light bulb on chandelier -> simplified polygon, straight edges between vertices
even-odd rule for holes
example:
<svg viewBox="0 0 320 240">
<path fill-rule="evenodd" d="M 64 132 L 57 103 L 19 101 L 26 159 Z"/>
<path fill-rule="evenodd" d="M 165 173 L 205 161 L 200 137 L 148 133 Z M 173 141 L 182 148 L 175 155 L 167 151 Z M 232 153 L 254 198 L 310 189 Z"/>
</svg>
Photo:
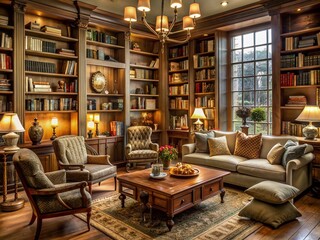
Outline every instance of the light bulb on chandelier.
<svg viewBox="0 0 320 240">
<path fill-rule="evenodd" d="M 151 11 L 150 4 L 150 0 L 139 0 L 137 9 L 143 12 L 142 19 L 144 24 L 154 35 L 158 37 L 162 45 L 162 50 L 164 49 L 163 47 L 166 42 L 178 43 L 179 44 L 187 42 L 190 39 L 191 35 L 190 31 L 195 28 L 195 19 L 201 16 L 199 3 L 195 3 L 190 4 L 189 16 L 184 16 L 182 21 L 183 29 L 176 31 L 172 31 L 177 19 L 178 12 L 178 8 L 182 8 L 182 0 L 171 0 L 170 7 L 174 9 L 174 17 L 170 25 L 169 22 L 168 17 L 163 14 L 164 8 L 164 0 L 162 0 L 161 5 L 161 15 L 156 17 L 156 25 L 154 30 L 147 21 L 147 12 Z M 129 21 L 129 37 L 131 32 L 131 23 L 137 21 L 136 7 L 128 6 L 124 10 L 124 20 Z M 186 38 L 183 40 L 173 39 L 168 36 L 185 31 L 186 31 Z"/>
</svg>

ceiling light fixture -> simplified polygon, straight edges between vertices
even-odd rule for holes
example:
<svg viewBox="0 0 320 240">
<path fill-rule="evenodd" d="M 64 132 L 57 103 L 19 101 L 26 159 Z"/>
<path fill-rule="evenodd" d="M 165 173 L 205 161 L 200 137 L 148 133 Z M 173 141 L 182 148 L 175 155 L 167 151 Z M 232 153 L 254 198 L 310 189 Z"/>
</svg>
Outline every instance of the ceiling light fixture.
<svg viewBox="0 0 320 240">
<path fill-rule="evenodd" d="M 142 20 L 144 24 L 149 30 L 151 32 L 159 39 L 162 44 L 162 50 L 165 42 L 171 42 L 180 44 L 186 42 L 190 39 L 191 35 L 190 30 L 194 29 L 195 25 L 195 19 L 201 17 L 200 9 L 200 5 L 194 1 L 190 6 L 189 12 L 189 16 L 183 16 L 183 29 L 173 32 L 172 30 L 177 20 L 178 11 L 177 9 L 182 7 L 182 0 L 171 0 L 170 7 L 174 9 L 174 17 L 170 25 L 169 24 L 168 17 L 164 15 L 164 0 L 162 0 L 161 7 L 161 15 L 156 17 L 156 25 L 154 30 L 147 21 L 146 17 L 148 17 L 146 13 L 150 11 L 150 0 L 139 0 L 137 9 L 143 12 Z M 128 6 L 124 10 L 124 20 L 129 21 L 129 37 L 131 32 L 131 23 L 137 21 L 136 7 Z M 169 35 L 179 33 L 184 31 L 188 32 L 187 33 L 187 37 L 183 40 L 179 40 L 170 38 Z"/>
<path fill-rule="evenodd" d="M 228 1 L 222 1 L 221 4 L 224 8 L 225 7 L 228 5 Z"/>
</svg>

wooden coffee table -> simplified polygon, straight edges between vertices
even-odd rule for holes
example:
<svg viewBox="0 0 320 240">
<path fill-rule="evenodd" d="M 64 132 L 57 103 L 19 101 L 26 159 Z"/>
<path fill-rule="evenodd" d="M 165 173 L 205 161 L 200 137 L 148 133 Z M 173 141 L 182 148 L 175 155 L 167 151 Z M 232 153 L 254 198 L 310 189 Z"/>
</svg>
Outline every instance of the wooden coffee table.
<svg viewBox="0 0 320 240">
<path fill-rule="evenodd" d="M 121 204 L 123 208 L 125 204 L 126 195 L 127 196 L 148 205 L 151 209 L 155 208 L 165 212 L 167 215 L 167 221 L 166 223 L 170 232 L 174 224 L 173 217 L 177 214 L 190 208 L 204 200 L 216 195 L 220 192 L 221 202 L 222 204 L 225 193 L 223 186 L 223 177 L 231 173 L 229 172 L 192 165 L 192 167 L 200 170 L 199 176 L 189 177 L 173 177 L 167 172 L 168 175 L 162 179 L 154 179 L 150 177 L 151 170 L 149 169 L 125 174 L 117 177 L 119 184 L 119 189 Z M 145 202 L 146 195 L 147 197 Z"/>
</svg>

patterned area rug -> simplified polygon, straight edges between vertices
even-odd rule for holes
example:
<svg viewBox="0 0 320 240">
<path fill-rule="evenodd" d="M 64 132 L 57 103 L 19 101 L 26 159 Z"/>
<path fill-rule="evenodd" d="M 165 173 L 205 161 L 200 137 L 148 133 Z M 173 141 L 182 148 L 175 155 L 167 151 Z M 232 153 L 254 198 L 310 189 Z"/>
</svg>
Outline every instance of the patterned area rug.
<svg viewBox="0 0 320 240">
<path fill-rule="evenodd" d="M 127 197 L 125 201 L 125 208 L 121 208 L 121 204 L 118 198 L 119 194 L 103 199 L 96 200 L 93 205 L 91 221 L 91 225 L 95 227 L 114 239 L 135 240 L 160 239 L 158 240 L 185 239 L 215 240 L 224 239 L 243 239 L 259 228 L 261 224 L 256 222 L 238 217 L 237 213 L 250 200 L 250 196 L 237 190 L 226 188 L 225 203 L 220 203 L 220 196 L 218 195 L 203 202 L 186 211 L 179 214 L 174 217 L 175 224 L 170 233 L 166 225 L 166 216 L 162 211 L 153 210 L 152 222 L 148 214 L 145 222 L 141 222 L 140 207 L 139 203 L 132 199 Z M 87 215 L 78 213 L 78 217 L 85 220 Z"/>
</svg>

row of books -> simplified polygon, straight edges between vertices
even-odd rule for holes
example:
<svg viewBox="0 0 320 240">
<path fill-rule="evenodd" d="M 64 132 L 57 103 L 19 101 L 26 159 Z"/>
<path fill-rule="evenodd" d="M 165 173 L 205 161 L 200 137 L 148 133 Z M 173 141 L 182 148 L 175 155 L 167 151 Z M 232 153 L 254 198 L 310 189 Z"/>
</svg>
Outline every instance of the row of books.
<svg viewBox="0 0 320 240">
<path fill-rule="evenodd" d="M 0 91 L 8 91 L 12 90 L 12 87 L 11 80 L 3 78 L 0 78 Z"/>
<path fill-rule="evenodd" d="M 215 69 L 204 69 L 196 71 L 196 80 L 202 80 L 211 79 L 215 78 Z"/>
<path fill-rule="evenodd" d="M 25 60 L 25 67 L 26 71 L 44 72 L 47 73 L 56 73 L 56 65 L 54 63 L 46 62 L 42 62 L 30 60 Z"/>
<path fill-rule="evenodd" d="M 0 53 L 0 69 L 12 69 L 12 58 L 11 56 L 4 53 Z"/>
<path fill-rule="evenodd" d="M 302 129 L 307 125 L 304 123 L 298 123 L 287 121 L 282 121 L 282 127 L 281 125 L 282 132 L 281 130 L 282 134 L 286 135 L 290 135 L 302 137 L 303 135 Z M 318 128 L 318 132 L 320 129 L 320 128 Z"/>
<path fill-rule="evenodd" d="M 202 96 L 204 97 L 196 97 L 195 100 L 195 107 L 214 107 L 215 102 L 213 98 L 206 96 Z"/>
<path fill-rule="evenodd" d="M 197 49 L 199 53 L 201 53 L 210 52 L 215 50 L 215 41 L 214 39 L 210 39 L 208 40 L 203 40 L 198 43 L 198 46 L 197 44 L 198 49 Z"/>
<path fill-rule="evenodd" d="M 168 79 L 169 83 L 178 83 L 187 82 L 188 80 L 188 73 L 184 72 L 182 73 L 175 73 L 169 74 Z"/>
<path fill-rule="evenodd" d="M 5 96 L 0 96 L 0 112 L 12 112 L 13 110 L 13 103 L 12 101 L 8 101 L 7 97 Z"/>
<path fill-rule="evenodd" d="M 151 60 L 151 63 L 150 61 L 149 67 L 159 68 L 159 58 L 154 59 L 156 60 Z"/>
<path fill-rule="evenodd" d="M 184 45 L 182 46 L 171 48 L 169 50 L 169 58 L 181 57 L 182 56 L 188 56 L 188 45 Z"/>
<path fill-rule="evenodd" d="M 175 97 L 177 98 L 170 99 L 170 109 L 188 109 L 189 107 L 189 100 L 184 99 L 181 97 Z"/>
<path fill-rule="evenodd" d="M 208 109 L 204 109 L 204 113 L 205 113 L 207 119 L 213 120 L 214 118 L 214 109 L 210 108 L 206 108 Z"/>
<path fill-rule="evenodd" d="M 189 68 L 189 61 L 187 60 L 182 60 L 184 61 L 174 62 L 170 62 L 169 65 L 169 70 L 172 71 L 187 69 Z"/>
<path fill-rule="evenodd" d="M 38 38 L 36 38 L 29 36 L 25 36 L 25 44 L 26 42 L 25 49 L 28 50 L 44 52 L 55 53 L 56 51 L 56 42 L 45 41 Z"/>
<path fill-rule="evenodd" d="M 145 109 L 152 110 L 156 109 L 156 99 L 147 98 L 143 97 L 137 97 L 135 98 L 131 98 L 130 103 L 131 110 L 132 109 Z"/>
<path fill-rule="evenodd" d="M 8 25 L 9 17 L 4 15 L 0 15 L 0 25 L 6 25 L 7 26 Z"/>
<path fill-rule="evenodd" d="M 302 95 L 296 95 L 294 96 L 289 96 L 288 99 L 287 104 L 284 105 L 286 106 L 303 106 L 307 104 L 307 100 L 306 96 Z"/>
<path fill-rule="evenodd" d="M 153 70 L 143 69 L 131 69 L 130 72 L 131 78 L 148 79 L 156 79 L 156 75 Z"/>
<path fill-rule="evenodd" d="M 194 64 L 194 68 L 203 67 L 210 67 L 215 66 L 215 56 L 203 56 L 195 55 L 193 56 Z"/>
<path fill-rule="evenodd" d="M 214 92 L 215 88 L 214 89 L 214 85 L 215 84 L 206 82 L 202 82 L 200 83 L 196 83 L 195 86 L 195 92 L 197 93 L 201 93 Z"/>
<path fill-rule="evenodd" d="M 87 33 L 86 36 L 87 40 L 95 41 L 104 43 L 116 45 L 118 44 L 118 40 L 116 36 L 110 35 L 105 32 L 101 32 L 94 29 L 87 29 Z"/>
<path fill-rule="evenodd" d="M 76 99 L 70 98 L 49 99 L 45 98 L 35 98 L 33 99 L 26 99 L 26 111 L 58 111 L 77 110 L 78 108 L 78 104 Z"/>
<path fill-rule="evenodd" d="M 176 95 L 189 94 L 189 84 L 182 84 L 184 85 L 174 86 L 170 86 L 169 89 L 169 96 L 172 95 Z"/>
<path fill-rule="evenodd" d="M 113 136 L 123 136 L 124 134 L 124 127 L 123 122 L 117 121 L 111 121 L 110 124 L 110 135 Z"/>
<path fill-rule="evenodd" d="M 292 72 L 290 72 L 283 74 L 280 75 L 280 82 L 281 86 L 293 86 L 312 85 L 320 85 L 320 70 L 311 70 L 307 72 L 299 72 L 299 74 L 296 74 Z"/>
<path fill-rule="evenodd" d="M 64 61 L 62 67 L 61 72 L 62 74 L 71 75 L 76 75 L 77 73 L 77 62 L 73 60 L 67 60 L 69 61 Z"/>
<path fill-rule="evenodd" d="M 105 61 L 110 61 L 117 62 L 117 60 L 109 55 L 105 54 L 103 50 L 87 49 L 86 50 L 86 57 L 89 58 L 96 59 L 104 61 L 107 60 Z"/>
<path fill-rule="evenodd" d="M 317 44 L 320 45 L 320 33 L 316 33 L 318 34 L 307 35 L 309 36 L 295 37 L 286 37 L 284 42 L 284 46 L 285 50 L 291 50 L 301 48 L 309 47 L 317 45 Z"/>
<path fill-rule="evenodd" d="M 184 115 L 170 115 L 169 126 L 170 129 L 177 130 L 185 129 L 186 131 L 188 128 L 188 115 L 186 114 L 182 114 Z"/>
<path fill-rule="evenodd" d="M 26 76 L 26 92 L 50 92 L 53 90 L 55 90 L 61 92 L 78 92 L 78 80 L 76 79 L 70 82 L 60 81 L 58 83 L 59 87 L 55 86 L 52 88 L 50 83 L 47 81 L 34 81 L 32 77 Z"/>
<path fill-rule="evenodd" d="M 284 55 L 281 56 L 281 68 L 302 67 L 305 66 L 311 66 L 320 65 L 320 55 L 315 54 L 315 55 L 306 56 L 302 53 L 298 53 L 298 55 L 294 54 Z"/>
<path fill-rule="evenodd" d="M 51 26 L 45 25 L 43 26 L 39 29 L 43 32 L 50 34 L 61 36 L 62 34 L 62 32 L 60 28 L 58 27 Z"/>
<path fill-rule="evenodd" d="M 11 36 L 4 32 L 0 32 L 0 47 L 5 48 L 12 48 L 13 38 Z"/>
</svg>

